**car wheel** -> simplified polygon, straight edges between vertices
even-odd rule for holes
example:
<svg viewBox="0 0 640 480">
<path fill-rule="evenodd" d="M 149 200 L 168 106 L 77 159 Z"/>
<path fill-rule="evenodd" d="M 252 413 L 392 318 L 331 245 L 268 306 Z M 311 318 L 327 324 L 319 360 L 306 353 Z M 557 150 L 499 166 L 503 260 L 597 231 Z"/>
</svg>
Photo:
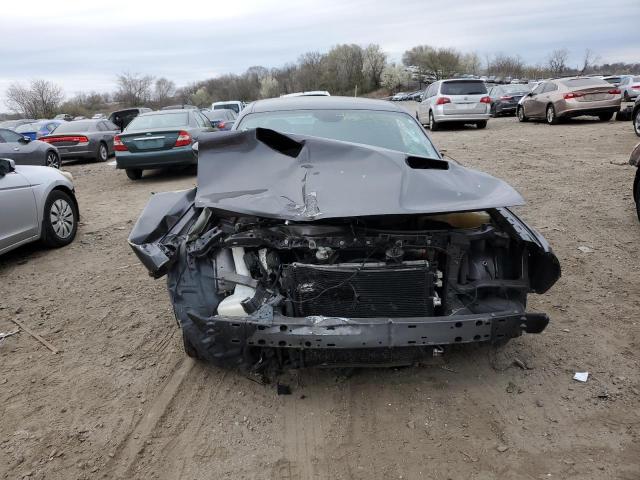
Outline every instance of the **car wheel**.
<svg viewBox="0 0 640 480">
<path fill-rule="evenodd" d="M 59 169 L 61 165 L 60 158 L 58 154 L 58 153 L 53 150 L 49 150 L 46 154 L 45 165 L 46 166 Z"/>
<path fill-rule="evenodd" d="M 78 212 L 75 203 L 69 195 L 63 191 L 59 190 L 53 190 L 49 195 L 45 203 L 41 238 L 43 243 L 48 246 L 54 248 L 65 246 L 72 242 L 76 235 L 78 223 Z"/>
<path fill-rule="evenodd" d="M 138 180 L 142 178 L 142 173 L 143 173 L 142 169 L 126 169 L 126 174 L 129 179 L 134 180 Z"/>
<path fill-rule="evenodd" d="M 486 119 L 485 121 L 480 121 L 476 122 L 476 125 L 477 129 L 482 129 L 486 128 L 487 124 L 487 123 Z"/>
<path fill-rule="evenodd" d="M 491 105 L 490 108 L 490 113 L 489 111 L 490 116 L 494 118 L 497 117 L 497 113 L 494 105 Z"/>
<path fill-rule="evenodd" d="M 636 135 L 640 137 L 640 109 L 637 109 L 639 110 L 635 113 L 635 117 L 633 119 L 633 124 Z"/>
<path fill-rule="evenodd" d="M 434 118 L 433 114 L 430 110 L 429 115 L 429 130 L 433 131 L 437 131 L 439 128 L 438 124 L 437 123 Z"/>
<path fill-rule="evenodd" d="M 527 122 L 528 120 L 524 113 L 524 109 L 522 106 L 518 106 L 517 109 L 516 114 L 519 121 L 520 122 Z"/>
<path fill-rule="evenodd" d="M 108 149 L 105 143 L 100 143 L 98 149 L 97 160 L 101 162 L 104 162 L 108 160 Z"/>
<path fill-rule="evenodd" d="M 625 91 L 623 95 L 623 101 L 628 102 L 632 101 L 631 100 L 631 98 L 629 96 L 627 91 Z"/>
<path fill-rule="evenodd" d="M 605 113 L 598 115 L 599 120 L 604 122 L 609 121 L 611 120 L 614 114 L 614 112 L 607 112 L 609 113 Z"/>
<path fill-rule="evenodd" d="M 548 105 L 546 111 L 546 119 L 548 124 L 550 125 L 554 125 L 558 124 L 558 119 L 556 115 L 555 109 L 553 105 Z"/>
<path fill-rule="evenodd" d="M 183 335 L 183 344 L 185 353 L 188 357 L 193 358 L 199 360 L 201 359 L 196 349 L 195 348 L 187 338 L 183 331 L 182 337 Z"/>
</svg>

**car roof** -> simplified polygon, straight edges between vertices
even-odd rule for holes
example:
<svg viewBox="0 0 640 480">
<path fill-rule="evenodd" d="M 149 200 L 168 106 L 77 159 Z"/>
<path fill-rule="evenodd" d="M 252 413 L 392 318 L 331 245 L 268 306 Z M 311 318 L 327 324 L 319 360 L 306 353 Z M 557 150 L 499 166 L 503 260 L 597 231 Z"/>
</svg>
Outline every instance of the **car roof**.
<svg viewBox="0 0 640 480">
<path fill-rule="evenodd" d="M 255 113 L 277 111 L 326 109 L 329 110 L 379 110 L 395 112 L 408 113 L 405 109 L 390 102 L 382 100 L 349 97 L 331 96 L 299 96 L 297 97 L 275 98 L 255 101 L 245 108 L 244 113 Z"/>
<path fill-rule="evenodd" d="M 192 112 L 198 110 L 196 109 L 185 109 L 179 108 L 181 109 L 172 109 L 160 110 L 148 112 L 141 113 L 139 116 L 143 117 L 144 116 L 160 115 L 174 113 L 187 113 Z"/>
</svg>

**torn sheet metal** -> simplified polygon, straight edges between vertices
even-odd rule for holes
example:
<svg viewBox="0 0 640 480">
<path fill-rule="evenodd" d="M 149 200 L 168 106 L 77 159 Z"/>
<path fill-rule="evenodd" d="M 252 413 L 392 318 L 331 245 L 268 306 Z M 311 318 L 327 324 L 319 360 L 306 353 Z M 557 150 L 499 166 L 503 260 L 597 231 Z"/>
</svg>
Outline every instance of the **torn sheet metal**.
<svg viewBox="0 0 640 480">
<path fill-rule="evenodd" d="M 439 159 L 423 159 L 388 149 L 315 137 L 281 134 L 265 128 L 245 131 L 218 132 L 199 140 L 198 189 L 195 201 L 197 207 L 206 207 L 243 214 L 297 221 L 310 221 L 319 219 L 366 216 L 470 211 L 525 204 L 524 200 L 516 190 L 503 181 L 484 173 Z"/>
</svg>

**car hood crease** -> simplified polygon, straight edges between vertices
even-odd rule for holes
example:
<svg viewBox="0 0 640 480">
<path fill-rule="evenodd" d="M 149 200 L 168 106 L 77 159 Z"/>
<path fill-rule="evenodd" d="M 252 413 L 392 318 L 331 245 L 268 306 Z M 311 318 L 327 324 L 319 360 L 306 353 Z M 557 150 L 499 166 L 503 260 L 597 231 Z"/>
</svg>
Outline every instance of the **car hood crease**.
<svg viewBox="0 0 640 480">
<path fill-rule="evenodd" d="M 388 149 L 309 136 L 280 134 L 272 130 L 258 128 L 254 130 L 223 132 L 203 136 L 199 142 L 198 187 L 195 201 L 196 207 L 207 207 L 227 212 L 296 221 L 311 221 L 321 219 L 378 215 L 423 214 L 480 210 L 524 204 L 524 200 L 516 190 L 503 181 L 484 173 L 442 160 L 431 161 Z"/>
</svg>

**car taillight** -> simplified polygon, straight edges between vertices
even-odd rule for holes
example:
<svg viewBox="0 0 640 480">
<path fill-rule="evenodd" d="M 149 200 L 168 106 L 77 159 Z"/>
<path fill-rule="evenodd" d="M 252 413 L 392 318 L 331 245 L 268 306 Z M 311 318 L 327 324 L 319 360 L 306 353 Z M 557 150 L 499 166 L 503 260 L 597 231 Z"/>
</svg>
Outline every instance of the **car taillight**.
<svg viewBox="0 0 640 480">
<path fill-rule="evenodd" d="M 128 150 L 127 146 L 123 143 L 120 136 L 116 135 L 113 142 L 115 151 L 128 151 Z"/>
<path fill-rule="evenodd" d="M 613 89 L 608 91 L 609 94 L 617 95 L 621 94 L 621 90 L 617 89 Z"/>
<path fill-rule="evenodd" d="M 174 147 L 178 147 L 190 145 L 191 143 L 192 138 L 190 134 L 188 132 L 184 131 L 180 131 L 177 139 L 174 145 Z"/>
<path fill-rule="evenodd" d="M 491 100 L 489 96 L 485 96 L 480 99 L 480 103 L 490 104 L 491 102 Z"/>
<path fill-rule="evenodd" d="M 631 88 L 635 90 L 640 90 L 640 85 L 632 85 Z"/>
<path fill-rule="evenodd" d="M 217 128 L 220 129 L 224 129 L 225 127 L 225 123 L 224 121 L 220 121 L 217 125 Z"/>
<path fill-rule="evenodd" d="M 66 142 L 86 143 L 90 141 L 87 136 L 58 136 L 54 137 L 41 138 L 41 140 L 47 143 Z"/>
<path fill-rule="evenodd" d="M 506 95 L 499 98 L 502 100 L 513 100 L 513 97 L 511 96 Z"/>
<path fill-rule="evenodd" d="M 580 93 L 571 92 L 564 95 L 564 100 L 579 98 L 584 96 L 584 94 Z"/>
<path fill-rule="evenodd" d="M 439 97 L 436 102 L 436 105 L 443 105 L 449 103 L 451 103 L 451 100 L 447 97 Z"/>
</svg>

